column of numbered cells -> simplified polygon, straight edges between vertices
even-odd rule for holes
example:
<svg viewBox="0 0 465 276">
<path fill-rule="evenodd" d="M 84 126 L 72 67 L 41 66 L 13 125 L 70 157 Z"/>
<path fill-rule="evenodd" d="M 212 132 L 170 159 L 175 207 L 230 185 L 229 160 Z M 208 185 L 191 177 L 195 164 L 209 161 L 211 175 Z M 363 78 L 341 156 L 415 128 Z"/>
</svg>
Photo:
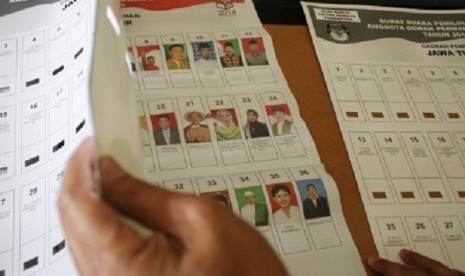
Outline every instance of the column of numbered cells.
<svg viewBox="0 0 465 276">
<path fill-rule="evenodd" d="M 433 259 L 445 264 L 450 265 L 446 260 L 444 253 L 439 240 L 437 236 L 436 232 L 433 227 L 430 217 L 422 216 L 424 217 L 405 217 L 406 224 L 409 231 L 414 250 L 419 253 Z"/>
<path fill-rule="evenodd" d="M 390 122 L 391 120 L 390 116 L 388 112 L 382 96 L 373 74 L 369 65 L 363 64 L 351 64 L 350 69 L 361 100 L 370 121 L 377 122 Z"/>
<path fill-rule="evenodd" d="M 456 143 L 461 154 L 462 158 L 465 158 L 465 132 L 453 132 L 453 135 L 455 139 Z M 456 194 L 455 193 L 456 199 L 457 201 L 461 202 L 465 200 L 465 186 L 464 182 L 459 184 L 453 185 L 452 188 Z"/>
<path fill-rule="evenodd" d="M 45 150 L 46 152 L 45 129 L 46 125 L 45 121 L 46 115 L 45 100 L 45 96 L 41 97 L 22 103 L 22 138 L 21 136 L 22 143 L 22 171 L 25 172 L 29 171 L 45 163 Z"/>
<path fill-rule="evenodd" d="M 460 221 L 458 216 L 433 216 L 434 220 L 439 231 L 439 234 L 444 245 L 449 260 L 452 267 L 453 268 L 463 271 L 465 270 L 465 264 L 463 261 L 463 251 L 465 247 L 465 234 L 464 229 Z"/>
<path fill-rule="evenodd" d="M 187 167 L 186 160 L 181 142 L 179 126 L 173 103 L 170 97 L 147 102 L 152 130 L 153 137 L 155 144 L 155 148 L 158 158 L 161 170 L 179 169 Z"/>
<path fill-rule="evenodd" d="M 48 53 L 49 59 L 49 70 L 48 75 L 50 82 L 52 82 L 64 74 L 68 69 L 68 62 L 69 58 L 68 49 L 69 36 L 68 27 L 68 21 L 66 20 L 48 29 L 48 41 L 49 49 Z"/>
<path fill-rule="evenodd" d="M 45 177 L 32 183 L 22 186 L 21 191 L 20 228 L 19 230 L 20 234 L 20 275 L 26 275 L 37 271 L 43 268 L 45 263 L 45 224 L 46 218 L 45 209 L 45 187 Z"/>
<path fill-rule="evenodd" d="M 352 79 L 349 73 L 346 65 L 342 63 L 327 63 L 327 68 L 329 76 L 331 81 L 332 87 L 333 92 L 338 102 L 339 107 L 344 121 L 355 122 L 362 122 L 366 121 L 364 114 L 361 107 L 353 84 Z"/>
<path fill-rule="evenodd" d="M 382 91 L 385 98 L 393 116 L 394 120 L 398 122 L 412 122 L 416 121 L 414 113 L 406 97 L 393 66 L 385 65 L 375 65 L 373 67 Z"/>
<path fill-rule="evenodd" d="M 250 162 L 249 156 L 245 146 L 244 139 L 245 139 L 244 130 L 240 121 L 236 110 L 229 96 L 208 96 L 207 101 L 210 109 L 211 119 L 219 149 L 224 164 L 228 165 L 246 163 Z"/>
<path fill-rule="evenodd" d="M 384 252 L 381 251 L 377 245 L 380 255 L 383 257 L 387 257 L 390 261 L 401 262 L 399 255 L 399 251 L 402 249 L 410 249 L 409 239 L 408 239 L 401 217 L 375 217 L 379 232 L 379 235 L 374 235 L 375 240 L 379 240 L 381 237 L 381 241 Z"/>
<path fill-rule="evenodd" d="M 266 51 L 267 45 L 272 45 L 268 37 L 263 38 L 261 34 L 255 29 L 244 30 L 238 31 L 238 35 L 241 41 L 242 46 L 244 54 L 245 64 L 248 68 L 253 80 L 256 84 L 271 83 L 276 83 L 277 81 L 275 76 L 271 67 L 268 60 Z"/>
<path fill-rule="evenodd" d="M 158 89 L 168 88 L 168 84 L 166 78 L 166 74 L 167 70 L 163 67 L 163 62 L 165 58 L 161 49 L 157 37 L 141 37 L 137 36 L 134 39 L 136 45 L 135 50 L 136 59 L 135 66 L 141 77 L 143 86 L 145 90 Z"/>
<path fill-rule="evenodd" d="M 429 132 L 428 135 L 430 139 L 432 145 L 441 164 L 443 172 L 446 176 L 451 189 L 452 189 L 455 199 L 459 202 L 465 202 L 465 198 L 460 196 L 465 192 L 465 168 L 464 164 L 462 160 L 458 149 L 453 142 L 451 135 L 447 132 Z"/>
<path fill-rule="evenodd" d="M 299 198 L 302 203 L 303 212 L 306 226 L 314 245 L 318 249 L 337 247 L 342 245 L 339 235 L 336 230 L 330 211 L 329 201 L 323 181 L 315 170 L 311 167 L 300 167 L 298 168 L 290 168 L 289 170 L 299 192 Z"/>
<path fill-rule="evenodd" d="M 266 115 L 269 121 L 271 133 L 279 149 L 280 153 L 283 158 L 298 157 L 307 155 L 305 148 L 299 135 L 295 123 L 301 118 L 297 117 L 295 119 L 282 93 L 278 92 L 261 93 L 261 99 L 265 107 Z"/>
<path fill-rule="evenodd" d="M 213 35 L 219 55 L 220 59 L 220 63 L 228 85 L 231 86 L 246 85 L 251 83 L 251 81 L 244 66 L 244 62 L 239 40 L 236 36 L 233 31 L 224 31 L 222 32 L 217 32 L 213 33 Z"/>
<path fill-rule="evenodd" d="M 394 190 L 400 203 L 423 203 L 422 197 L 412 172 L 402 145 L 396 132 L 375 132 L 374 134 L 383 160 L 386 166 Z"/>
<path fill-rule="evenodd" d="M 369 199 L 371 203 L 376 204 L 394 203 L 395 201 L 391 191 L 389 183 L 380 160 L 379 155 L 376 149 L 370 132 L 349 132 L 349 135 L 353 151 L 356 158 L 358 167 Z"/>
<path fill-rule="evenodd" d="M 16 81 L 18 62 L 17 39 L 1 40 L 0 43 L 0 64 L 9 66 L 0 66 L 0 98 L 10 96 L 16 94 Z"/>
<path fill-rule="evenodd" d="M 465 72 L 464 68 L 460 67 L 443 67 L 443 69 L 448 79 L 450 84 L 455 92 L 456 95 L 459 99 L 462 104 L 462 107 L 464 107 L 465 101 Z"/>
<path fill-rule="evenodd" d="M 71 37 L 72 57 L 73 63 L 82 62 L 86 60 L 85 56 L 90 53 L 90 49 L 86 49 L 87 45 L 87 40 L 86 36 L 87 32 L 87 16 L 85 2 L 80 2 L 73 13 L 71 17 Z"/>
<path fill-rule="evenodd" d="M 297 196 L 297 191 L 287 173 L 282 169 L 277 170 L 261 171 L 260 174 L 265 185 L 267 194 L 271 205 L 272 215 L 271 214 L 272 221 L 277 232 L 278 239 L 284 254 L 290 254 L 309 251 L 311 250 L 310 242 L 306 234 L 302 221 L 301 210 Z"/>
<path fill-rule="evenodd" d="M 83 67 L 79 68 L 73 73 L 72 86 L 72 95 L 71 99 L 72 103 L 71 105 L 72 109 L 72 122 L 71 129 L 73 136 L 73 140 L 76 140 L 84 131 L 85 127 L 88 123 L 88 108 L 89 96 L 87 92 L 87 88 L 88 82 L 87 83 L 88 73 L 87 69 L 84 65 Z"/>
<path fill-rule="evenodd" d="M 189 33 L 188 36 L 192 50 L 193 64 L 192 68 L 195 68 L 200 82 L 201 86 L 206 87 L 223 87 L 225 86 L 222 75 L 220 69 L 220 63 L 219 56 L 216 50 L 216 44 L 213 40 L 208 32 L 204 32 L 200 33 Z"/>
<path fill-rule="evenodd" d="M 54 158 L 57 155 L 62 152 L 68 147 L 69 142 L 69 83 L 67 82 L 49 92 L 49 100 L 50 108 L 49 106 L 50 117 L 49 136 L 50 142 L 49 155 L 50 159 Z"/>
<path fill-rule="evenodd" d="M 425 83 L 418 69 L 414 66 L 399 66 L 398 69 L 400 73 L 402 80 L 413 103 L 422 121 L 427 122 L 441 122 L 441 118 L 433 101 L 429 93 Z"/>
<path fill-rule="evenodd" d="M 138 119 L 141 139 L 142 139 L 143 152 L 144 156 L 144 164 L 145 170 L 152 173 L 155 169 L 154 157 L 152 151 L 152 145 L 150 135 L 151 129 L 148 122 L 152 121 L 146 117 L 143 102 L 138 100 L 137 105 Z"/>
<path fill-rule="evenodd" d="M 49 194 L 48 199 L 49 221 L 49 241 L 48 250 L 50 263 L 52 263 L 67 253 L 66 247 L 66 243 L 63 231 L 61 227 L 60 222 L 57 206 L 57 203 L 64 175 L 64 164 L 50 173 L 49 178 Z"/>
<path fill-rule="evenodd" d="M 244 124 L 240 126 L 244 131 L 244 133 L 253 161 L 275 160 L 279 158 L 271 137 L 271 128 L 268 122 L 267 117 L 256 94 L 243 94 L 241 95 L 235 95 L 234 100 L 236 104 L 238 112 L 238 117 Z"/>
<path fill-rule="evenodd" d="M 126 36 L 126 53 L 130 67 L 131 75 L 130 73 L 131 79 L 131 85 L 132 89 L 138 91 L 140 90 L 140 86 L 139 79 L 137 72 L 136 61 L 135 55 L 137 54 L 137 60 L 138 58 L 138 49 L 133 47 L 132 38 L 128 36 L 127 38 Z M 153 69 L 157 69 L 154 66 Z"/>
<path fill-rule="evenodd" d="M 401 132 L 400 135 L 401 136 L 412 165 L 416 173 L 417 179 L 425 197 L 427 202 L 431 203 L 444 202 L 448 202 L 450 201 L 442 180 L 437 166 L 431 154 L 429 147 L 426 142 L 422 133 L 420 132 Z"/>
<path fill-rule="evenodd" d="M 179 179 L 167 180 L 163 181 L 164 188 L 171 191 L 182 193 L 190 195 L 195 195 L 196 193 L 193 185 L 190 179 L 186 178 L 187 179 Z"/>
<path fill-rule="evenodd" d="M 244 173 L 242 174 L 235 174 L 229 176 L 233 186 L 235 197 L 238 207 L 238 215 L 245 221 L 257 229 L 265 238 L 272 247 L 276 253 L 280 253 L 276 243 L 275 234 L 271 228 L 270 219 L 270 204 L 262 185 L 259 179 L 255 173 Z"/>
<path fill-rule="evenodd" d="M 29 91 L 38 87 L 42 86 L 45 82 L 45 45 L 44 32 L 43 31 L 28 35 L 23 37 L 22 66 L 23 66 L 22 70 L 23 74 L 22 77 L 22 87 L 24 92 Z"/>
<path fill-rule="evenodd" d="M 191 66 L 192 54 L 190 47 L 187 47 L 187 44 L 184 39 L 182 34 L 174 34 L 168 35 L 161 36 L 161 41 L 164 49 L 165 55 L 165 60 L 166 66 L 171 83 L 172 86 L 176 88 L 183 88 L 196 87 L 196 83 L 194 79 Z"/>
<path fill-rule="evenodd" d="M 212 124 L 209 124 L 207 118 L 206 119 L 208 113 L 205 108 L 200 97 L 178 97 L 176 100 L 179 111 L 182 130 L 182 135 L 187 147 L 191 167 L 202 167 L 217 166 L 218 164 L 217 158 L 215 152 L 217 152 L 212 143 L 212 137 L 215 133 Z"/>
<path fill-rule="evenodd" d="M 6 192 L 0 193 L 0 275 L 13 275 L 13 251 L 14 247 L 13 243 L 14 239 L 14 226 L 15 222 L 14 199 L 14 191 L 10 191 Z"/>
<path fill-rule="evenodd" d="M 15 162 L 16 158 L 15 154 L 16 136 L 16 108 L 13 104 L 13 106 L 0 107 L 0 179 L 5 179 L 14 176 L 15 172 Z"/>
<path fill-rule="evenodd" d="M 449 122 L 457 122 L 462 123 L 465 121 L 463 113 L 446 78 L 440 67 L 421 67 L 422 72 L 429 87 L 442 113 L 444 118 Z"/>
</svg>

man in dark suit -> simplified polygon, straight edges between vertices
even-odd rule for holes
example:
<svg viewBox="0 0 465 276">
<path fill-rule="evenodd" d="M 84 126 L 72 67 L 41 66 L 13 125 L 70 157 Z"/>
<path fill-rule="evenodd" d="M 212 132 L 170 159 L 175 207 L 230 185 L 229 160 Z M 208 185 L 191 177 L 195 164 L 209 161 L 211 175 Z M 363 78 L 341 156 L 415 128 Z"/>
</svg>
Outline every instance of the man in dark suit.
<svg viewBox="0 0 465 276">
<path fill-rule="evenodd" d="M 270 137 L 269 131 L 266 124 L 258 121 L 258 115 L 257 111 L 252 109 L 248 109 L 247 112 L 247 122 L 245 126 L 244 127 L 244 133 L 246 134 L 246 138 Z"/>
<path fill-rule="evenodd" d="M 166 115 L 160 115 L 158 118 L 158 123 L 161 129 L 154 131 L 155 144 L 158 145 L 171 145 L 178 144 L 180 143 L 180 139 L 179 132 L 176 128 L 171 127 L 171 125 L 170 118 Z"/>
<path fill-rule="evenodd" d="M 316 188 L 314 184 L 308 184 L 306 187 L 307 192 L 309 197 L 303 201 L 303 205 L 304 215 L 305 219 L 311 219 L 330 216 L 330 212 L 328 203 L 326 198 L 318 195 Z"/>
</svg>

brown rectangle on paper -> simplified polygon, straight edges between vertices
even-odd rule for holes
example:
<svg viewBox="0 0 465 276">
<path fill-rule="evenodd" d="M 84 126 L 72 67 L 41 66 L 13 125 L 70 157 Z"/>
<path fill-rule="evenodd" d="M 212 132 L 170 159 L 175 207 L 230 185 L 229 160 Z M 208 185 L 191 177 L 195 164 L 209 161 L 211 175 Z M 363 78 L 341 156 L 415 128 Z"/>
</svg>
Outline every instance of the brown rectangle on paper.
<svg viewBox="0 0 465 276">
<path fill-rule="evenodd" d="M 359 117 L 358 112 L 346 112 L 346 115 L 349 117 L 353 118 L 357 118 Z"/>
<path fill-rule="evenodd" d="M 460 198 L 465 198 L 465 191 L 459 191 L 457 192 L 459 197 Z"/>
<path fill-rule="evenodd" d="M 373 197 L 373 198 L 378 199 L 386 199 L 387 197 L 385 192 L 374 192 L 372 193 Z"/>
<path fill-rule="evenodd" d="M 398 118 L 409 118 L 409 114 L 405 112 L 398 112 L 397 115 Z"/>
<path fill-rule="evenodd" d="M 410 199 L 415 198 L 414 192 L 410 192 L 412 191 L 408 192 L 402 192 L 400 193 L 402 198 Z"/>
<path fill-rule="evenodd" d="M 457 113 L 447 113 L 448 117 L 451 119 L 459 119 L 460 117 L 461 116 Z"/>
<path fill-rule="evenodd" d="M 423 117 L 429 119 L 433 119 L 435 118 L 435 114 L 430 112 L 424 112 L 423 115 Z"/>
<path fill-rule="evenodd" d="M 384 114 L 381 112 L 373 112 L 371 113 L 373 117 L 374 118 L 384 118 Z"/>
<path fill-rule="evenodd" d="M 432 198 L 443 198 L 442 193 L 439 191 L 431 191 L 429 192 L 428 193 L 429 197 Z"/>
</svg>

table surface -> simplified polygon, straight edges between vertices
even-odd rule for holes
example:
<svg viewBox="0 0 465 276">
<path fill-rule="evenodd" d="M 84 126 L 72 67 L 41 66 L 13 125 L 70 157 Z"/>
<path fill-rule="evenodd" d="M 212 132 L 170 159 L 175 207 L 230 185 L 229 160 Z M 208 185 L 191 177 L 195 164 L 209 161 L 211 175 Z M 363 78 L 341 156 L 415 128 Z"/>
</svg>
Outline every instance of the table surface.
<svg viewBox="0 0 465 276">
<path fill-rule="evenodd" d="M 278 62 L 298 103 L 301 117 L 305 122 L 316 144 L 321 160 L 327 171 L 333 178 L 337 184 L 339 190 L 344 216 L 360 255 L 363 261 L 370 255 L 377 253 L 354 175 L 345 146 L 333 108 L 307 26 L 275 25 L 266 24 L 265 28 L 272 37 Z M 369 275 L 376 275 L 368 270 Z"/>
</svg>

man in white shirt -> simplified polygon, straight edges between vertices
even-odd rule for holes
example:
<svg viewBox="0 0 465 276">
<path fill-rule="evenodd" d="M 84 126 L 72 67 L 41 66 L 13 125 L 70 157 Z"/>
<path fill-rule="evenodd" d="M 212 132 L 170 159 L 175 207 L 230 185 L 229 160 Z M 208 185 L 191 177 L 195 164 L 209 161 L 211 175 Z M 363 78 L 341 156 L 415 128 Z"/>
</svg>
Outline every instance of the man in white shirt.
<svg viewBox="0 0 465 276">
<path fill-rule="evenodd" d="M 195 64 L 198 69 L 214 69 L 218 68 L 218 64 L 216 60 L 212 59 L 210 55 L 211 53 L 211 49 L 209 44 L 204 42 L 199 44 L 200 58 L 195 61 Z"/>
<path fill-rule="evenodd" d="M 240 212 L 241 218 L 250 224 L 254 226 L 263 226 L 268 225 L 268 212 L 267 207 L 263 204 L 256 202 L 255 196 L 253 192 L 249 190 L 244 192 L 244 197 L 246 204 L 241 208 Z"/>
<path fill-rule="evenodd" d="M 158 123 L 161 129 L 154 131 L 155 144 L 158 145 L 168 145 L 179 144 L 180 142 L 179 131 L 175 128 L 171 127 L 171 125 L 170 118 L 166 115 L 163 114 L 158 117 Z"/>
</svg>

